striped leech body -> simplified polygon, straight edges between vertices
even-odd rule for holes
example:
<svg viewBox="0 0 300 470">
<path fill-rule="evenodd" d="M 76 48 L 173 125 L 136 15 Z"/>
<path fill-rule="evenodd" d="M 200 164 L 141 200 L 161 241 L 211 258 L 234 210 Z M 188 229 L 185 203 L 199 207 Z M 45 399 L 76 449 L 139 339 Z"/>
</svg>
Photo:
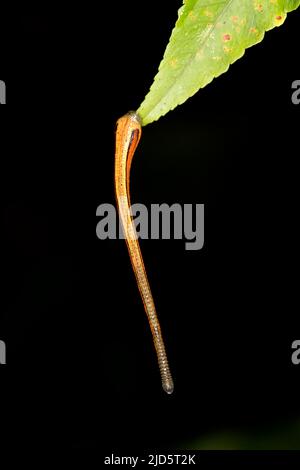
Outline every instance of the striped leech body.
<svg viewBox="0 0 300 470">
<path fill-rule="evenodd" d="M 128 250 L 132 266 L 140 293 L 148 319 L 152 335 L 160 371 L 163 390 L 169 394 L 173 392 L 174 386 L 169 366 L 159 321 L 157 315 L 154 302 L 145 268 L 133 219 L 130 213 L 130 170 L 133 157 L 141 136 L 141 122 L 139 116 L 133 110 L 117 120 L 116 137 L 115 164 L 115 190 L 118 210 L 123 229 Z"/>
</svg>

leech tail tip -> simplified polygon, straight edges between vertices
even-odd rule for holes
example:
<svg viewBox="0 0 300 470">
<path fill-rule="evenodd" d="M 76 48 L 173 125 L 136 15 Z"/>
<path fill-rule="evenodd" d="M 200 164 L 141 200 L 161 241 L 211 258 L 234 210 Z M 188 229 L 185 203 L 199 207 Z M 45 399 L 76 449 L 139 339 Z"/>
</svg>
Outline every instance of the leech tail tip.
<svg viewBox="0 0 300 470">
<path fill-rule="evenodd" d="M 163 383 L 162 386 L 164 391 L 169 395 L 171 395 L 172 394 L 174 390 L 174 386 L 173 382 L 166 382 L 168 383 Z"/>
</svg>

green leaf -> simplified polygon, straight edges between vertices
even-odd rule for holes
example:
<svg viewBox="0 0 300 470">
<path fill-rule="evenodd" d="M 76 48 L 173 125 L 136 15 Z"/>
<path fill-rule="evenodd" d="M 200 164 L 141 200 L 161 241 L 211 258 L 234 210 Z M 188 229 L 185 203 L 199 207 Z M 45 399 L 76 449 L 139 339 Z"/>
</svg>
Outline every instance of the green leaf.
<svg viewBox="0 0 300 470">
<path fill-rule="evenodd" d="M 233 430 L 228 429 L 224 431 L 205 434 L 201 437 L 192 441 L 181 443 L 179 448 L 198 450 L 267 450 L 300 450 L 300 419 L 295 420 L 297 421 L 287 422 L 282 421 L 268 426 L 264 426 L 259 428 Z"/>
<path fill-rule="evenodd" d="M 184 0 L 183 6 L 179 9 L 177 22 L 173 31 L 158 72 L 150 89 L 138 111 L 144 125 L 151 123 L 184 102 L 201 88 L 205 87 L 209 83 L 216 77 L 227 71 L 230 65 L 244 55 L 245 49 L 261 41 L 265 32 L 285 22 L 287 12 L 294 10 L 300 5 L 300 0 Z"/>
</svg>

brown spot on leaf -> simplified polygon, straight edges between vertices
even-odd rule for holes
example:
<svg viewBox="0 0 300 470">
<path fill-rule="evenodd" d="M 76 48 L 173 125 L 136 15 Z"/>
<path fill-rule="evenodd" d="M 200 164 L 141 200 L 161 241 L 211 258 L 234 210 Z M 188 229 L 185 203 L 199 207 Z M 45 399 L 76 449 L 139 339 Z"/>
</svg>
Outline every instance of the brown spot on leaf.
<svg viewBox="0 0 300 470">
<path fill-rule="evenodd" d="M 226 42 L 230 41 L 231 39 L 231 35 L 230 34 L 227 34 L 223 35 L 223 41 Z"/>
<path fill-rule="evenodd" d="M 284 21 L 286 17 L 286 14 L 282 15 L 279 15 L 275 16 L 274 22 L 276 26 L 281 26 L 279 25 L 283 24 Z"/>
</svg>

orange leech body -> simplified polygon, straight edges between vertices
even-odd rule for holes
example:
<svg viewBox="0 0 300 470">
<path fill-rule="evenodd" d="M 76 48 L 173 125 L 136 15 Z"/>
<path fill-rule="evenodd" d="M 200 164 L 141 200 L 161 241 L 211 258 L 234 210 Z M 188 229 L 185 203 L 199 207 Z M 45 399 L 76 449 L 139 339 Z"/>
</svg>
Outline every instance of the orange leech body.
<svg viewBox="0 0 300 470">
<path fill-rule="evenodd" d="M 140 139 L 141 135 L 141 124 L 139 116 L 134 112 L 129 112 L 117 121 L 116 138 L 115 163 L 115 190 L 118 210 L 123 229 L 132 266 L 140 293 L 149 322 L 152 334 L 162 381 L 162 386 L 166 393 L 170 394 L 173 392 L 174 386 L 169 366 L 159 321 L 157 315 L 154 302 L 144 264 L 134 224 L 130 211 L 130 171 L 132 159 Z"/>
</svg>

